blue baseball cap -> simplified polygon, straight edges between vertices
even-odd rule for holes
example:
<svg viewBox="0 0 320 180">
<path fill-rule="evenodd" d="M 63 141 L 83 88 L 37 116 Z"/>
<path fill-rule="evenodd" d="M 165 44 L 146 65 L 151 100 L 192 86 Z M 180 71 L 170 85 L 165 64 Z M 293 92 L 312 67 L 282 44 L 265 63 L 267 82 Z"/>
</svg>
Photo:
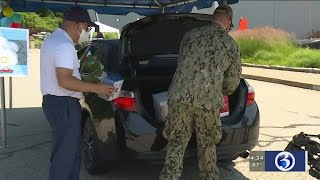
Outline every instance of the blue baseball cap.
<svg viewBox="0 0 320 180">
<path fill-rule="evenodd" d="M 91 19 L 87 10 L 81 7 L 77 6 L 73 6 L 65 11 L 64 15 L 64 19 L 67 20 L 75 22 L 80 22 L 87 23 L 89 27 L 95 27 L 96 30 L 96 32 L 99 27 L 98 25 L 91 21 Z"/>
</svg>

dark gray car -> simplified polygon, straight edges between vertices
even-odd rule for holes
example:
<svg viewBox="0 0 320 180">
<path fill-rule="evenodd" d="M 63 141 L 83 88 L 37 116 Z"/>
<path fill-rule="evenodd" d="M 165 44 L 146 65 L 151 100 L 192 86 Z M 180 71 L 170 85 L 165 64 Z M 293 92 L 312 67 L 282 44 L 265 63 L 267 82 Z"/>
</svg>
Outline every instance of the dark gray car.
<svg viewBox="0 0 320 180">
<path fill-rule="evenodd" d="M 117 74 L 123 76 L 124 82 L 120 97 L 112 101 L 106 101 L 93 93 L 85 93 L 85 99 L 82 103 L 83 111 L 83 128 L 85 145 L 84 154 L 85 166 L 89 173 L 95 173 L 102 172 L 111 167 L 114 160 L 125 159 L 141 159 L 160 160 L 165 158 L 165 149 L 167 142 L 161 134 L 164 123 L 155 118 L 152 95 L 158 93 L 167 91 L 170 85 L 177 66 L 177 60 L 180 42 L 184 34 L 191 29 L 211 23 L 211 16 L 199 14 L 166 14 L 147 17 L 127 25 L 122 31 L 120 40 L 98 40 L 79 50 L 78 54 L 81 61 L 81 73 L 84 80 L 92 82 L 99 82 L 103 71 L 109 75 Z M 217 152 L 218 160 L 225 161 L 231 161 L 240 156 L 246 157 L 249 151 L 255 147 L 258 141 L 259 131 L 259 110 L 255 100 L 255 93 L 252 87 L 243 78 L 235 93 L 225 99 L 225 107 L 221 113 L 223 136 L 221 141 L 217 146 Z M 186 156 L 196 156 L 196 143 L 193 135 L 186 152 Z"/>
</svg>

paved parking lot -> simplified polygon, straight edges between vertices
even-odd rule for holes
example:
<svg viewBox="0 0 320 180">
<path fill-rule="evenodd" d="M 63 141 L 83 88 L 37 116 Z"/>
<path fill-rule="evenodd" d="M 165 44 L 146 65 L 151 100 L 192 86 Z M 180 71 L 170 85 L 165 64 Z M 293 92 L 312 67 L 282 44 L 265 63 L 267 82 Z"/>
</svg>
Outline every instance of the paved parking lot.
<svg viewBox="0 0 320 180">
<path fill-rule="evenodd" d="M 41 108 L 41 98 L 37 73 L 39 65 L 36 52 L 32 57 L 31 77 L 14 79 L 14 94 L 13 109 L 8 111 L 7 123 L 8 131 L 8 148 L 4 149 L 0 149 L 0 180 L 42 180 L 47 179 L 48 172 L 51 141 L 50 137 L 51 133 L 48 124 L 43 115 Z M 318 107 L 314 104 L 320 101 L 320 92 L 281 85 L 249 80 L 256 91 L 256 99 L 259 105 L 261 113 L 261 126 L 258 146 L 253 150 L 283 150 L 294 135 L 302 131 L 311 134 L 319 134 L 319 128 L 320 112 Z M 97 176 L 89 176 L 82 167 L 81 176 L 81 180 L 103 180 L 107 179 L 118 180 L 150 180 L 157 179 L 162 166 L 159 162 L 118 162 L 111 172 Z M 272 179 L 313 179 L 306 173 L 279 173 L 249 172 L 249 167 L 248 160 L 239 158 L 232 164 L 220 164 L 221 180 L 254 179 L 263 179 L 267 180 Z M 197 180 L 197 166 L 195 161 L 187 161 L 182 179 L 187 180 Z"/>
</svg>

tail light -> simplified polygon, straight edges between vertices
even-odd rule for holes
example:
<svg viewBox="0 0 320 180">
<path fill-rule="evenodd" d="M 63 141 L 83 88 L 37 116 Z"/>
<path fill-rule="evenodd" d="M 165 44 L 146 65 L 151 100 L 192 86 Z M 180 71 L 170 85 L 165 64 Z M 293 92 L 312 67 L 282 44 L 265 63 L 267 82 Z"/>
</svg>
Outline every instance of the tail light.
<svg viewBox="0 0 320 180">
<path fill-rule="evenodd" d="M 254 89 L 251 85 L 247 83 L 248 89 L 248 91 L 247 104 L 245 105 L 249 106 L 255 103 L 255 93 Z"/>
<path fill-rule="evenodd" d="M 224 117 L 229 115 L 229 107 L 228 96 L 224 96 L 223 98 L 224 106 L 220 113 L 220 117 Z"/>
<path fill-rule="evenodd" d="M 247 82 L 246 83 L 246 84 L 248 88 L 248 92 L 247 101 L 246 105 L 249 106 L 255 103 L 255 92 L 253 87 Z M 220 117 L 224 117 L 229 115 L 229 105 L 228 96 L 224 96 L 223 99 L 224 104 L 223 108 L 220 113 Z"/>
<path fill-rule="evenodd" d="M 136 111 L 136 105 L 134 96 L 133 92 L 127 91 L 121 91 L 120 96 L 112 101 L 114 102 L 114 103 L 116 107 L 118 107 L 120 109 L 128 111 Z"/>
</svg>

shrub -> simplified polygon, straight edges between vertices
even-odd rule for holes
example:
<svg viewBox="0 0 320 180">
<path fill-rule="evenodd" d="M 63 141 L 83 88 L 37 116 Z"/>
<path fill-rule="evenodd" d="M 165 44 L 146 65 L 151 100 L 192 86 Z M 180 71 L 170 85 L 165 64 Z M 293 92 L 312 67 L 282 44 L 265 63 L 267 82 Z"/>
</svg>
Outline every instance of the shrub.
<svg viewBox="0 0 320 180">
<path fill-rule="evenodd" d="M 105 39 L 118 39 L 118 34 L 115 32 L 102 32 L 103 36 L 104 34 Z M 95 31 L 93 34 L 94 39 L 96 37 L 97 35 L 97 34 Z"/>
<path fill-rule="evenodd" d="M 261 50 L 265 51 L 269 51 L 271 48 L 270 44 L 262 40 L 254 38 L 239 38 L 238 37 L 237 42 L 240 48 L 241 56 L 245 58 L 252 57 L 259 51 Z"/>
<path fill-rule="evenodd" d="M 293 34 L 280 29 L 276 29 L 271 27 L 260 27 L 258 28 L 250 29 L 243 31 L 234 31 L 229 34 L 236 40 L 238 44 L 240 49 L 242 62 L 248 63 L 268 65 L 275 65 L 288 66 L 299 67 L 316 68 L 320 68 L 320 50 L 305 49 L 298 46 L 295 36 Z"/>
<path fill-rule="evenodd" d="M 316 68 L 320 68 L 320 52 L 319 50 L 305 49 L 299 49 L 299 50 L 292 53 L 288 59 L 292 59 L 292 61 L 290 63 L 291 66 L 299 67 Z"/>
<path fill-rule="evenodd" d="M 281 29 L 274 28 L 270 26 L 266 26 L 264 27 L 260 27 L 256 28 L 248 29 L 244 31 L 234 31 L 230 32 L 230 35 L 235 39 L 257 39 L 261 40 L 265 42 L 271 43 L 278 42 L 290 42 L 290 43 L 297 40 L 294 34 L 292 33 L 290 33 Z"/>
<path fill-rule="evenodd" d="M 36 13 L 33 12 L 29 13 L 23 12 L 18 13 L 22 16 L 22 21 L 21 23 L 22 27 L 30 29 L 36 28 L 42 31 L 46 31 L 51 32 L 55 30 L 58 26 L 58 25 L 62 20 L 61 18 L 57 17 L 41 17 Z"/>
<path fill-rule="evenodd" d="M 108 33 L 103 33 L 105 38 L 108 39 L 118 39 L 118 34 L 114 32 L 106 32 Z"/>
<path fill-rule="evenodd" d="M 36 48 L 40 49 L 43 41 L 38 39 L 36 39 L 34 40 L 35 44 L 35 48 Z"/>
<path fill-rule="evenodd" d="M 55 16 L 62 19 L 64 16 L 64 14 L 63 13 L 55 12 L 55 14 L 54 12 Z"/>
<path fill-rule="evenodd" d="M 37 12 L 36 10 L 36 14 L 37 14 L 41 17 L 55 17 L 54 11 L 53 13 L 51 10 L 50 10 L 46 8 L 43 8 L 39 9 Z"/>
</svg>

